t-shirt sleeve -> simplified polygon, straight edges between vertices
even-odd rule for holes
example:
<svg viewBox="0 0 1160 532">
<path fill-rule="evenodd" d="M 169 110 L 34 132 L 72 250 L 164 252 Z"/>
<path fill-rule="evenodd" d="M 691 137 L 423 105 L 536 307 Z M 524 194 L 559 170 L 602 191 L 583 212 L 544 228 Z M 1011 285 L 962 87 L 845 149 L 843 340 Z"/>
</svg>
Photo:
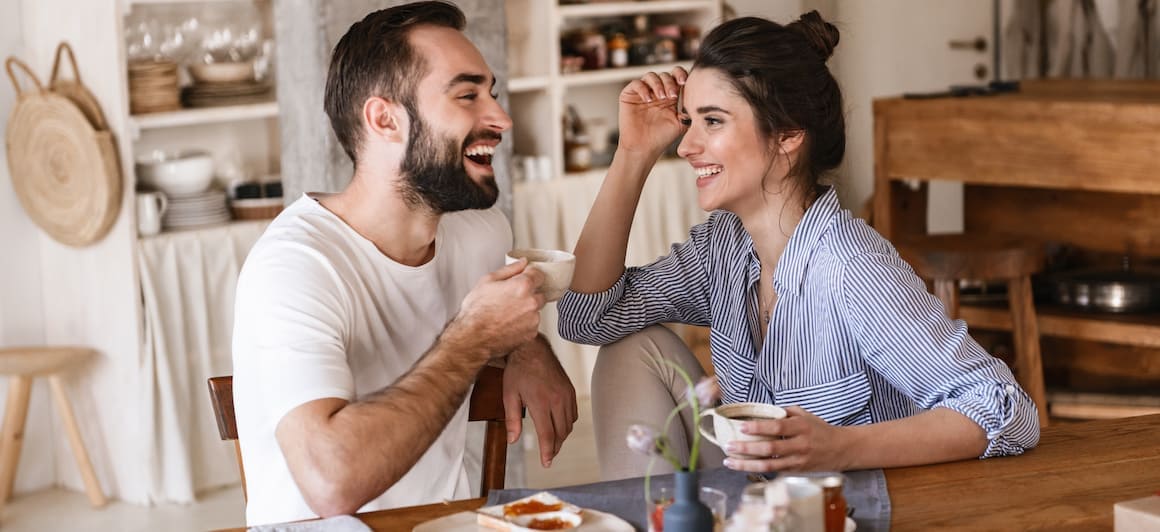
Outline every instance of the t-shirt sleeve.
<svg viewBox="0 0 1160 532">
<path fill-rule="evenodd" d="M 235 386 L 252 386 L 252 390 L 235 395 L 257 402 L 248 411 L 256 417 L 253 422 L 274 426 L 292 409 L 308 402 L 324 398 L 355 399 L 355 387 L 345 350 L 351 306 L 345 294 L 344 283 L 331 264 L 321 254 L 304 246 L 287 243 L 272 243 L 248 257 L 239 279 L 236 298 L 234 344 Z"/>
</svg>

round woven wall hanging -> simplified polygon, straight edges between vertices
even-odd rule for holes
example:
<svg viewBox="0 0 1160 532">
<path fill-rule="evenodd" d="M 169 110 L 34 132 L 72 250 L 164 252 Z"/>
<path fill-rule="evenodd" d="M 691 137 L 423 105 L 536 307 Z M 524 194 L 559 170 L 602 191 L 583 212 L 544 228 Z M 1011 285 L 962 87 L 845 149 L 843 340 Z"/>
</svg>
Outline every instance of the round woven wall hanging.
<svg viewBox="0 0 1160 532">
<path fill-rule="evenodd" d="M 15 191 L 22 205 L 33 221 L 55 239 L 67 245 L 80 246 L 88 245 L 104 237 L 116 219 L 121 202 L 121 181 L 115 143 L 110 132 L 97 129 L 70 98 L 45 89 L 27 66 L 15 58 L 6 60 L 6 69 L 16 89 L 18 100 L 8 122 L 6 140 L 8 164 Z M 36 90 L 22 90 L 12 67 L 21 68 L 34 86 Z M 77 78 L 74 83 L 88 94 Z"/>
</svg>

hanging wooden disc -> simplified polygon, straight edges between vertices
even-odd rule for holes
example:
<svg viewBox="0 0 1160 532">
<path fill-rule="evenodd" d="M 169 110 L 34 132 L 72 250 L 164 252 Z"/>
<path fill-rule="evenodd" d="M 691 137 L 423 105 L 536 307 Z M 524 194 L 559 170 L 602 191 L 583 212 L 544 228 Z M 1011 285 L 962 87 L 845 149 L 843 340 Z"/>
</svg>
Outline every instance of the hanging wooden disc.
<svg viewBox="0 0 1160 532">
<path fill-rule="evenodd" d="M 116 219 L 121 202 L 121 180 L 114 140 L 109 131 L 96 131 L 90 121 L 70 99 L 45 89 L 25 64 L 14 58 L 6 60 L 6 68 L 18 94 L 18 100 L 8 122 L 6 140 L 9 168 L 15 192 L 30 218 L 55 239 L 67 245 L 84 246 L 102 239 Z M 22 90 L 13 71 L 14 66 L 23 70 L 37 90 Z"/>
</svg>

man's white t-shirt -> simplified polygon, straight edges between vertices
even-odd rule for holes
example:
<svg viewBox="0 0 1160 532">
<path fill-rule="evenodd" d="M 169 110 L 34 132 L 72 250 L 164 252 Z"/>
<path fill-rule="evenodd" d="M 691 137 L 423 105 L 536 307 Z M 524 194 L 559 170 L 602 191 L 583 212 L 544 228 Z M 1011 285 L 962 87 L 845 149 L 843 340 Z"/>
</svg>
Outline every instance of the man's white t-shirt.
<svg viewBox="0 0 1160 532">
<path fill-rule="evenodd" d="M 288 468 L 274 434 L 281 417 L 299 405 L 322 398 L 338 398 L 353 402 L 388 386 L 404 374 L 430 348 L 447 323 L 457 314 L 462 300 L 481 277 L 501 267 L 513 240 L 506 217 L 497 209 L 464 211 L 442 215 L 436 236 L 434 258 L 415 268 L 394 262 L 313 198 L 304 195 L 276 218 L 251 250 L 241 271 L 236 294 L 233 345 L 235 410 L 247 485 L 247 522 L 248 526 L 318 517 L 306 504 Z M 469 497 L 470 491 L 463 460 L 467 415 L 466 400 L 443 432 L 409 472 L 384 493 L 361 508 L 360 512 Z M 368 452 L 373 452 L 374 442 L 367 442 Z"/>
</svg>

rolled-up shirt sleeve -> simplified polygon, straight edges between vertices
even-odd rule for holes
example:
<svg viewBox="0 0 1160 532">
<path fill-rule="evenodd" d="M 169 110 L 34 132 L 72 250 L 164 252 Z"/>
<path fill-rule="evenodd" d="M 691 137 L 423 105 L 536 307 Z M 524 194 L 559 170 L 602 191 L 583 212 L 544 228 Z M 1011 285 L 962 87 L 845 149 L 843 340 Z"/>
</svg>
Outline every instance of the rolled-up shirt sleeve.
<svg viewBox="0 0 1160 532">
<path fill-rule="evenodd" d="M 843 268 L 841 286 L 843 302 L 866 361 L 922 409 L 947 408 L 963 414 L 984 429 L 989 443 L 981 458 L 1020 454 L 1038 443 L 1040 431 L 1037 408 L 1034 403 L 1016 382 L 1011 372 L 1002 361 L 988 354 L 968 333 L 965 321 L 948 319 L 940 302 L 926 290 L 926 286 L 898 256 L 884 253 L 865 253 L 849 259 Z"/>
<path fill-rule="evenodd" d="M 578 343 L 600 345 L 611 343 L 654 324 L 674 322 L 708 326 L 710 315 L 709 277 L 709 240 L 715 220 L 712 216 L 708 221 L 693 227 L 688 240 L 672 246 L 670 253 L 645 266 L 629 267 L 613 285 L 603 292 L 587 294 L 569 291 L 558 302 L 558 331 L 562 338 Z"/>
</svg>

